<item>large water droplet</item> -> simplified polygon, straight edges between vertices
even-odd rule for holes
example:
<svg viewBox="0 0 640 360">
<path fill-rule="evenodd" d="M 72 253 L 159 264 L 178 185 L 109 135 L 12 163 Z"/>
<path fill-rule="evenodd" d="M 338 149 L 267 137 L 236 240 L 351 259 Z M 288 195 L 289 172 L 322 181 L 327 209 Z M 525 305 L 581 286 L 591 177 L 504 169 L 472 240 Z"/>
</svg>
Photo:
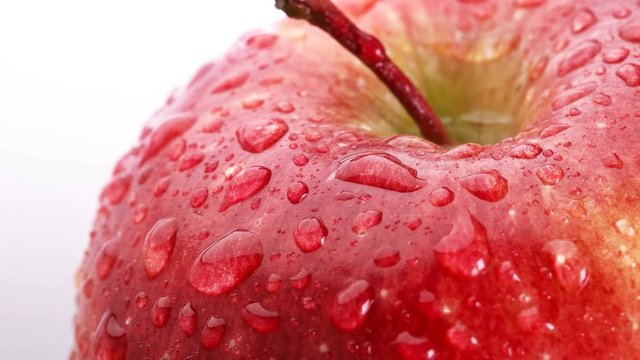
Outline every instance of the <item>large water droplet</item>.
<svg viewBox="0 0 640 360">
<path fill-rule="evenodd" d="M 254 153 L 260 153 L 274 145 L 275 143 L 287 133 L 288 129 L 286 122 L 280 119 L 271 119 L 267 120 L 260 120 L 247 124 L 241 126 L 236 132 L 237 139 L 242 148 L 246 151 Z"/>
<path fill-rule="evenodd" d="M 363 325 L 373 303 L 374 295 L 373 289 L 366 280 L 357 280 L 340 291 L 335 298 L 331 312 L 331 320 L 333 325 L 338 329 L 344 331 L 354 331 Z"/>
<path fill-rule="evenodd" d="M 197 330 L 197 315 L 190 302 L 181 309 L 179 317 L 179 326 L 181 330 L 185 333 L 185 335 L 189 337 L 194 335 Z"/>
<path fill-rule="evenodd" d="M 634 21 L 627 24 L 620 28 L 619 32 L 619 36 L 624 40 L 631 42 L 640 42 L 640 24 Z"/>
<path fill-rule="evenodd" d="M 289 282 L 292 288 L 300 290 L 304 289 L 310 285 L 311 281 L 311 275 L 309 271 L 304 268 L 302 268 L 297 274 L 289 279 Z"/>
<path fill-rule="evenodd" d="M 600 52 L 602 47 L 599 41 L 593 40 L 588 40 L 579 44 L 573 49 L 569 53 L 559 64 L 557 72 L 557 75 L 561 77 L 566 75 L 575 70 L 585 65 L 595 57 Z"/>
<path fill-rule="evenodd" d="M 621 47 L 619 48 L 614 48 L 607 51 L 605 53 L 603 56 L 603 62 L 609 64 L 619 63 L 625 60 L 628 56 L 630 52 L 627 48 Z"/>
<path fill-rule="evenodd" d="M 509 156 L 520 159 L 532 159 L 538 156 L 544 150 L 537 144 L 530 143 L 526 144 L 522 144 L 515 147 L 510 150 Z"/>
<path fill-rule="evenodd" d="M 262 190 L 269 182 L 271 178 L 271 170 L 261 166 L 254 166 L 243 170 L 238 173 L 231 179 L 219 209 L 220 212 L 227 210 L 230 207 L 248 198 Z"/>
<path fill-rule="evenodd" d="M 218 83 L 212 90 L 211 93 L 214 94 L 226 92 L 237 88 L 244 84 L 248 80 L 249 76 L 249 72 L 243 72 L 238 74 L 232 75 Z"/>
<path fill-rule="evenodd" d="M 393 343 L 392 343 L 396 352 L 400 357 L 401 360 L 432 360 L 438 358 L 438 353 L 434 345 L 428 339 L 416 337 L 405 331 L 398 335 Z"/>
<path fill-rule="evenodd" d="M 267 334 L 273 332 L 279 327 L 280 319 L 278 312 L 267 310 L 258 302 L 247 305 L 242 311 L 242 317 L 245 323 L 255 331 L 261 334 Z"/>
<path fill-rule="evenodd" d="M 602 159 L 603 165 L 609 168 L 620 169 L 624 168 L 624 163 L 620 157 L 614 152 L 610 152 L 603 156 Z"/>
<path fill-rule="evenodd" d="M 559 183 L 563 179 L 564 175 L 564 171 L 558 166 L 553 164 L 549 164 L 541 167 L 536 171 L 536 174 L 543 184 L 548 185 L 555 185 Z"/>
<path fill-rule="evenodd" d="M 464 189 L 468 191 L 473 195 L 485 201 L 495 202 L 503 199 L 508 193 L 508 181 L 495 170 L 491 170 L 470 175 L 459 179 L 459 182 Z"/>
<path fill-rule="evenodd" d="M 301 202 L 308 194 L 309 190 L 306 184 L 302 182 L 297 181 L 290 185 L 287 191 L 287 197 L 289 201 L 293 204 L 297 204 Z"/>
<path fill-rule="evenodd" d="M 114 241 L 109 241 L 104 244 L 98 253 L 96 257 L 95 263 L 96 273 L 101 281 L 102 280 L 106 279 L 111 273 L 117 260 L 117 249 L 116 245 Z"/>
<path fill-rule="evenodd" d="M 592 93 L 596 90 L 597 86 L 596 82 L 586 82 L 588 83 L 581 84 L 568 89 L 557 95 L 551 106 L 554 111 L 561 109 L 579 100 Z"/>
<path fill-rule="evenodd" d="M 635 87 L 640 85 L 640 65 L 634 64 L 624 64 L 616 71 L 616 75 L 625 82 L 626 85 L 630 87 Z"/>
<path fill-rule="evenodd" d="M 142 252 L 143 254 L 143 265 L 148 278 L 153 279 L 157 277 L 168 265 L 174 250 L 177 233 L 177 222 L 175 218 L 165 218 L 158 221 L 151 229 L 148 233 L 145 239 Z"/>
<path fill-rule="evenodd" d="M 165 326 L 170 318 L 171 312 L 171 299 L 166 296 L 164 297 L 160 297 L 154 305 L 151 312 L 151 318 L 153 325 L 157 328 L 161 328 Z"/>
<path fill-rule="evenodd" d="M 191 128 L 195 123 L 197 119 L 195 115 L 187 113 L 173 114 L 163 122 L 153 133 L 141 159 L 141 163 L 143 163 L 155 156 L 170 142 L 177 137 L 181 135 Z"/>
<path fill-rule="evenodd" d="M 548 253 L 552 261 L 554 274 L 560 286 L 566 291 L 572 293 L 578 292 L 586 286 L 589 278 L 589 274 L 587 269 L 579 254 L 577 246 L 573 241 L 567 240 L 552 240 L 545 244 L 542 251 Z"/>
<path fill-rule="evenodd" d="M 218 347 L 222 341 L 225 335 L 226 331 L 226 323 L 223 319 L 212 316 L 207 322 L 201 333 L 201 338 L 200 342 L 202 347 L 206 349 L 214 349 Z"/>
<path fill-rule="evenodd" d="M 434 253 L 439 264 L 454 274 L 466 278 L 473 278 L 481 275 L 488 269 L 490 258 L 490 253 L 486 230 L 484 226 L 473 216 L 465 212 L 456 215 L 455 221 L 450 232 L 441 239 L 433 248 Z"/>
<path fill-rule="evenodd" d="M 594 25 L 597 21 L 595 14 L 589 9 L 585 8 L 578 11 L 574 16 L 571 27 L 573 33 L 577 34 L 582 32 L 588 29 Z"/>
<path fill-rule="evenodd" d="M 204 250 L 193 263 L 188 275 L 188 282 L 199 291 L 208 295 L 218 295 L 233 289 L 250 276 L 260 265 L 264 256 L 261 242 L 250 231 L 238 230 L 227 235 Z"/>
<path fill-rule="evenodd" d="M 105 312 L 95 332 L 94 349 L 94 359 L 101 360 L 125 360 L 127 356 L 127 338 L 125 330 L 120 324 L 115 317 L 115 315 L 109 312 Z"/>
<path fill-rule="evenodd" d="M 314 251 L 321 247 L 324 244 L 328 231 L 322 221 L 314 217 L 310 217 L 304 219 L 297 224 L 293 234 L 296 245 L 298 246 L 300 250 L 306 253 Z"/>
<path fill-rule="evenodd" d="M 361 213 L 356 216 L 353 220 L 351 228 L 353 232 L 359 235 L 364 235 L 368 229 L 380 224 L 382 220 L 382 213 L 377 210 L 369 210 Z"/>
<path fill-rule="evenodd" d="M 367 154 L 362 154 L 350 157 L 342 161 L 335 173 L 335 177 L 343 181 L 361 184 L 399 192 L 414 192 L 424 187 L 426 183 L 423 179 L 418 178 L 416 170 L 404 164 L 395 157 L 385 153 L 371 153 Z"/>
<path fill-rule="evenodd" d="M 398 263 L 400 259 L 400 255 L 399 251 L 395 248 L 388 245 L 384 245 L 377 250 L 374 256 L 373 260 L 375 265 L 382 268 L 392 267 Z"/>
</svg>

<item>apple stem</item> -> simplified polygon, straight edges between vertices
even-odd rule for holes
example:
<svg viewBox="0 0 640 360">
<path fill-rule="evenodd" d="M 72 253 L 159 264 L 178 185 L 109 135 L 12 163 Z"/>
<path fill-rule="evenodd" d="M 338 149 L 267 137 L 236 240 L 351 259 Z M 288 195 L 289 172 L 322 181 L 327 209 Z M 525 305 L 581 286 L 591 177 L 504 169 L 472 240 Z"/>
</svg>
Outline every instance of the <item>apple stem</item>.
<svg viewBox="0 0 640 360">
<path fill-rule="evenodd" d="M 411 81 L 393 62 L 387 55 L 384 46 L 377 38 L 361 30 L 352 22 L 329 0 L 276 0 L 276 7 L 286 13 L 290 17 L 305 20 L 321 29 L 330 35 L 349 51 L 359 58 L 384 83 L 400 102 L 419 127 L 422 134 L 426 139 L 441 145 L 450 145 L 451 141 L 445 128 L 440 120 L 421 93 Z"/>
</svg>

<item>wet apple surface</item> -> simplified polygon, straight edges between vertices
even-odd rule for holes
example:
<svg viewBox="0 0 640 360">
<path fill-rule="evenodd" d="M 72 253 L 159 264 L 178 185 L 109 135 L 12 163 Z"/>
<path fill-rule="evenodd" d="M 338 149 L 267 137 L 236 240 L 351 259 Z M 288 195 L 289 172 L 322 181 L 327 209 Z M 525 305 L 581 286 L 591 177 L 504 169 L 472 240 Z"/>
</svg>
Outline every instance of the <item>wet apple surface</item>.
<svg viewBox="0 0 640 360">
<path fill-rule="evenodd" d="M 136 146 L 120 160 L 102 194 L 89 246 L 77 276 L 78 290 L 73 359 L 561 359 L 635 359 L 640 349 L 638 276 L 640 217 L 640 146 L 635 136 L 640 130 L 639 6 L 636 2 L 513 0 L 401 1 L 336 1 L 356 25 L 379 38 L 387 53 L 435 109 L 454 146 L 421 139 L 421 129 L 379 77 L 325 33 L 303 21 L 284 20 L 273 33 L 250 33 L 223 57 L 202 67 L 187 86 L 171 96 L 147 123 Z"/>
</svg>

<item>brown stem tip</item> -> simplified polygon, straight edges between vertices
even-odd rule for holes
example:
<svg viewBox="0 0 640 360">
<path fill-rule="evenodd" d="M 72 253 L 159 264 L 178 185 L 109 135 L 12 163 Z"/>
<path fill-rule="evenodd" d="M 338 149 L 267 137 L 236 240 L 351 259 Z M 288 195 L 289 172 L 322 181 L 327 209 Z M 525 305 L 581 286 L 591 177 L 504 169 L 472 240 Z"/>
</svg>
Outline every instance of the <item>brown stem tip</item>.
<svg viewBox="0 0 640 360">
<path fill-rule="evenodd" d="M 383 45 L 377 38 L 361 30 L 353 23 L 329 0 L 276 0 L 276 7 L 286 13 L 290 17 L 305 20 L 321 29 L 330 35 L 345 48 L 361 60 L 391 91 L 418 125 L 424 137 L 437 144 L 446 145 L 452 144 L 442 123 L 425 99 L 408 77 L 395 65 L 387 55 Z"/>
</svg>

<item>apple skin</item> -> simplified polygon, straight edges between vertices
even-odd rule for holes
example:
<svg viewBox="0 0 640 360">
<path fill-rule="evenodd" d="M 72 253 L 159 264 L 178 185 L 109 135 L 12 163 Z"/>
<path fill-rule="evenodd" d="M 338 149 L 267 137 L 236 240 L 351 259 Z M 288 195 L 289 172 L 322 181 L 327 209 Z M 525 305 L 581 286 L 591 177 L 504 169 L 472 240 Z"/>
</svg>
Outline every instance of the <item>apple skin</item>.
<svg viewBox="0 0 640 360">
<path fill-rule="evenodd" d="M 103 192 L 90 242 L 77 276 L 78 289 L 73 359 L 250 359 L 635 359 L 640 350 L 638 284 L 640 205 L 640 156 L 639 67 L 636 63 L 640 31 L 636 2 L 515 0 L 405 1 L 339 2 L 359 25 L 380 37 L 392 57 L 441 113 L 455 118 L 461 110 L 485 109 L 510 114 L 512 122 L 491 133 L 496 126 L 449 124 L 458 141 L 501 137 L 494 145 L 463 144 L 451 150 L 400 133 L 417 135 L 417 128 L 376 78 L 325 34 L 301 22 L 284 21 L 274 34 L 252 33 L 241 39 L 223 58 L 203 66 L 185 88 L 171 96 L 145 127 L 138 144 L 120 160 Z"/>
</svg>

